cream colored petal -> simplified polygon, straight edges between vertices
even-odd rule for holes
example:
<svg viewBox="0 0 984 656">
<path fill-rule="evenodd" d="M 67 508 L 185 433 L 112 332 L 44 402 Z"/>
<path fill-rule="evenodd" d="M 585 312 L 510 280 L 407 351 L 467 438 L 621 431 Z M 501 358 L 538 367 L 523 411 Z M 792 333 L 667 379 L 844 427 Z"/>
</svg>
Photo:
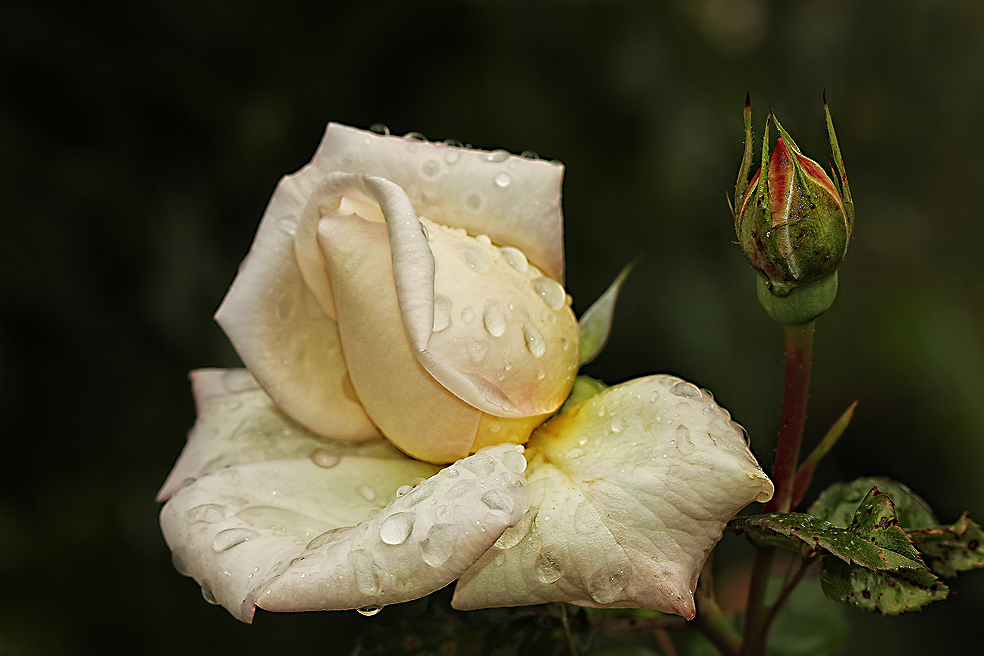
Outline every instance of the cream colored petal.
<svg viewBox="0 0 984 656">
<path fill-rule="evenodd" d="M 555 280 L 563 281 L 562 215 L 560 202 L 563 166 L 558 163 L 513 156 L 503 151 L 489 152 L 448 146 L 410 138 L 390 137 L 331 123 L 311 165 L 323 174 L 333 171 L 362 172 L 392 181 L 407 191 L 417 213 L 449 226 L 463 228 L 472 235 L 487 234 L 494 242 L 519 248 L 538 267 Z"/>
<path fill-rule="evenodd" d="M 411 347 L 401 316 L 393 274 L 387 225 L 369 221 L 353 216 L 324 217 L 319 227 L 319 241 L 333 284 L 343 348 L 354 388 L 366 411 L 383 433 L 400 448 L 416 458 L 436 463 L 451 462 L 467 455 L 474 440 L 481 412 L 447 390 L 421 365 Z"/>
<path fill-rule="evenodd" d="M 221 604 L 240 620 L 251 621 L 255 606 L 284 611 L 342 609 L 390 604 L 417 598 L 447 585 L 478 558 L 528 507 L 521 473 L 526 461 L 513 445 L 503 445 L 486 450 L 440 471 L 417 461 L 344 457 L 330 467 L 321 467 L 306 459 L 253 462 L 204 476 L 176 493 L 162 511 L 161 523 L 177 569 L 201 583 L 206 599 Z M 408 483 L 426 475 L 431 477 L 412 488 Z"/>
<path fill-rule="evenodd" d="M 404 319 L 421 363 L 447 388 L 485 413 L 506 417 L 521 417 L 552 412 L 558 408 L 570 391 L 578 367 L 579 347 L 579 327 L 570 308 L 570 298 L 558 282 L 543 275 L 536 266 L 529 264 L 523 252 L 513 247 L 496 247 L 487 236 L 472 237 L 460 231 L 421 218 L 435 265 L 433 291 L 429 299 L 433 309 L 428 322 L 414 321 L 400 296 Z M 394 252 L 404 251 L 402 242 L 394 234 L 391 239 Z M 394 267 L 399 281 L 402 269 Z"/>
<path fill-rule="evenodd" d="M 282 180 L 267 209 L 253 245 L 225 299 L 216 314 L 216 319 L 229 337 L 243 361 L 267 391 L 287 414 L 317 433 L 340 439 L 360 440 L 378 436 L 378 432 L 352 397 L 345 364 L 340 348 L 330 283 L 316 243 L 316 226 L 323 213 L 337 209 L 339 196 L 315 169 L 309 167 Z"/>
<path fill-rule="evenodd" d="M 652 376 L 609 388 L 557 416 L 535 432 L 528 445 L 530 511 L 459 581 L 453 604 L 458 609 L 563 601 L 593 607 L 645 607 L 692 617 L 694 613 L 693 590 L 705 558 L 720 537 L 727 521 L 747 503 L 770 499 L 774 488 L 749 451 L 741 430 L 705 391 L 672 376 Z"/>
<path fill-rule="evenodd" d="M 158 500 L 163 501 L 175 493 L 185 481 L 218 471 L 228 466 L 268 459 L 311 457 L 315 462 L 328 463 L 342 456 L 406 459 L 405 455 L 380 436 L 376 439 L 359 443 L 336 441 L 313 433 L 286 416 L 260 387 L 254 377 L 244 369 L 202 369 L 191 372 L 191 377 L 198 416 L 178 461 L 158 495 Z"/>
</svg>

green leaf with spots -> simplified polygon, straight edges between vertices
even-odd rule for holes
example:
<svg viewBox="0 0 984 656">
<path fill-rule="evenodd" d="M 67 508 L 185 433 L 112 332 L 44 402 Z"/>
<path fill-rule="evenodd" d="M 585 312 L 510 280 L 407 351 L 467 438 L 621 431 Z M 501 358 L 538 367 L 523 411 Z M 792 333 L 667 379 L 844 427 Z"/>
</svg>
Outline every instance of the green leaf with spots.
<svg viewBox="0 0 984 656">
<path fill-rule="evenodd" d="M 856 566 L 852 566 L 842 561 L 828 558 L 824 561 L 820 575 L 823 590 L 829 598 L 860 609 L 881 614 L 897 614 L 916 610 L 929 603 L 946 598 L 950 589 L 927 570 L 905 570 L 901 572 L 873 571 Z"/>
<path fill-rule="evenodd" d="M 848 531 L 880 548 L 880 555 L 887 559 L 886 563 L 893 560 L 891 554 L 897 554 L 902 558 L 918 565 L 905 564 L 900 566 L 918 569 L 926 569 L 925 564 L 909 538 L 899 524 L 894 503 L 889 494 L 880 491 L 878 487 L 873 487 L 861 503 L 850 526 Z"/>
<path fill-rule="evenodd" d="M 940 576 L 951 577 L 962 571 L 984 567 L 984 532 L 979 525 L 964 514 L 955 524 L 910 532 L 909 536 L 922 554 L 930 569 Z"/>
<path fill-rule="evenodd" d="M 810 507 L 807 513 L 841 527 L 846 528 L 852 523 L 858 506 L 872 488 L 877 486 L 880 491 L 890 494 L 894 504 L 899 523 L 906 530 L 931 528 L 937 526 L 938 522 L 928 504 L 903 484 L 884 477 L 863 477 L 850 482 L 837 483 L 826 489 Z"/>
</svg>

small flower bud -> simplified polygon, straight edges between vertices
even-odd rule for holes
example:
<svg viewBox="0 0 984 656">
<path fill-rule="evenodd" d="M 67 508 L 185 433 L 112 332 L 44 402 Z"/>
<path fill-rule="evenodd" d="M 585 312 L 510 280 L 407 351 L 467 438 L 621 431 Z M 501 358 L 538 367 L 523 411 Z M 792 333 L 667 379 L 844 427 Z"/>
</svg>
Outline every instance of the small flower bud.
<svg viewBox="0 0 984 656">
<path fill-rule="evenodd" d="M 824 100 L 829 137 L 840 180 L 840 189 L 816 162 L 804 156 L 793 140 L 771 113 L 766 121 L 761 168 L 748 180 L 752 157 L 751 108 L 747 97 L 744 111 L 745 131 L 745 150 L 736 188 L 734 212 L 736 233 L 747 259 L 764 277 L 768 289 L 774 296 L 785 298 L 798 288 L 825 280 L 833 274 L 846 253 L 853 231 L 854 211 L 843 162 L 830 116 Z M 774 121 L 780 135 L 770 156 L 769 151 L 769 121 Z"/>
</svg>

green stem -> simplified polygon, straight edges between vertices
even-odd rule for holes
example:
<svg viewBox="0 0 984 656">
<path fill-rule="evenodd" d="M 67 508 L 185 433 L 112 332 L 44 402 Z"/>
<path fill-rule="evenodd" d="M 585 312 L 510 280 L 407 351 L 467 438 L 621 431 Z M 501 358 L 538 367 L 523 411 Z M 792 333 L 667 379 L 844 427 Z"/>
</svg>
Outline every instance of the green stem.
<svg viewBox="0 0 984 656">
<path fill-rule="evenodd" d="M 695 600 L 697 604 L 697 614 L 694 620 L 695 627 L 706 637 L 726 656 L 737 656 L 740 651 L 742 642 L 741 637 L 735 630 L 727 617 L 715 600 L 699 587 L 695 594 Z"/>
<path fill-rule="evenodd" d="M 807 405 L 814 331 L 814 320 L 804 324 L 784 325 L 785 344 L 786 348 L 784 394 L 781 425 L 776 457 L 772 478 L 776 488 L 774 497 L 765 507 L 765 512 L 790 512 L 795 476 L 798 465 Z"/>
<path fill-rule="evenodd" d="M 800 324 L 784 324 L 784 332 L 786 353 L 785 362 L 784 395 L 780 431 L 775 464 L 772 473 L 772 479 L 776 489 L 773 499 L 765 505 L 764 512 L 790 512 L 807 408 L 814 327 L 813 320 Z M 765 652 L 766 637 L 772 612 L 778 612 L 778 605 L 770 611 L 765 604 L 766 588 L 774 556 L 774 549 L 764 548 L 757 551 L 751 574 L 744 641 L 742 656 L 759 656 Z"/>
</svg>

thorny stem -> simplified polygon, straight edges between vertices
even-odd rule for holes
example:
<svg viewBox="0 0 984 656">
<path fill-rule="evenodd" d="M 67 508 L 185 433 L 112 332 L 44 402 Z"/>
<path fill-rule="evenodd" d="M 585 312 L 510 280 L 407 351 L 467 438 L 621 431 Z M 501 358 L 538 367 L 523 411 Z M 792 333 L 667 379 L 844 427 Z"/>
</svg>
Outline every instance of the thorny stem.
<svg viewBox="0 0 984 656">
<path fill-rule="evenodd" d="M 764 508 L 765 512 L 789 512 L 791 508 L 807 406 L 814 330 L 814 320 L 802 324 L 784 325 L 785 346 L 786 350 L 785 365 L 784 393 L 781 423 L 776 459 L 772 475 L 775 491 L 774 497 Z M 766 608 L 765 601 L 766 587 L 774 556 L 774 549 L 761 547 L 756 554 L 750 580 L 746 623 L 742 656 L 759 656 L 764 653 L 767 632 L 771 622 L 787 598 L 781 596 L 770 610 Z"/>
</svg>

